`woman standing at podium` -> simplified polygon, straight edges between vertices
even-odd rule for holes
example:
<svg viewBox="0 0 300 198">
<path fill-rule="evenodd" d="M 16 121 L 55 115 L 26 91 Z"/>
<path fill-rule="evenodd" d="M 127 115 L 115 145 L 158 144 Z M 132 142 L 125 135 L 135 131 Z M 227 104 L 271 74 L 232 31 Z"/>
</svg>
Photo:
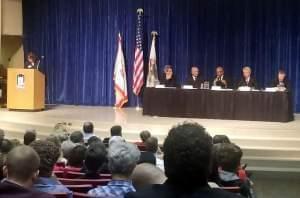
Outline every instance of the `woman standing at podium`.
<svg viewBox="0 0 300 198">
<path fill-rule="evenodd" d="M 25 68 L 30 69 L 37 69 L 39 65 L 40 61 L 38 57 L 33 52 L 29 52 L 27 55 L 27 58 L 25 62 Z"/>
</svg>

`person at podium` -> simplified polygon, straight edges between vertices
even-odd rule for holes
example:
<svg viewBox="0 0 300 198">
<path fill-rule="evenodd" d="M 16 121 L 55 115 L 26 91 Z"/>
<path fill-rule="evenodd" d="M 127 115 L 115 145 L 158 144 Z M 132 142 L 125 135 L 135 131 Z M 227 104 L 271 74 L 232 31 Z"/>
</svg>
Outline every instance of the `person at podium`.
<svg viewBox="0 0 300 198">
<path fill-rule="evenodd" d="M 256 89 L 258 89 L 258 86 L 256 80 L 252 75 L 251 77 L 251 72 L 252 72 L 250 67 L 248 66 L 244 66 L 242 70 L 242 77 L 238 84 L 238 87 L 242 87 L 245 86 L 250 87 Z"/>
<path fill-rule="evenodd" d="M 196 66 L 192 66 L 191 69 L 191 73 L 186 80 L 186 85 L 192 85 L 194 89 L 195 88 L 200 88 L 202 83 L 204 82 L 202 78 L 200 77 L 199 72 L 199 68 Z"/>
<path fill-rule="evenodd" d="M 280 90 L 285 91 L 289 91 L 290 89 L 289 82 L 287 78 L 286 77 L 286 72 L 282 69 L 281 68 L 278 72 L 277 77 L 272 81 L 271 86 L 274 87 L 278 87 Z"/>
<path fill-rule="evenodd" d="M 171 65 L 166 65 L 164 69 L 164 74 L 163 72 L 162 78 L 160 82 L 160 84 L 165 85 L 165 87 L 177 87 L 177 84 L 175 75 L 173 73 L 173 69 Z"/>
<path fill-rule="evenodd" d="M 39 65 L 40 61 L 36 54 L 32 53 L 34 52 L 29 52 L 27 55 L 25 63 L 25 68 L 30 69 L 37 69 Z"/>
<path fill-rule="evenodd" d="M 226 89 L 227 88 L 231 88 L 230 79 L 224 75 L 224 68 L 221 66 L 217 66 L 215 72 L 215 76 L 212 82 L 212 85 L 215 86 L 219 86 Z"/>
</svg>

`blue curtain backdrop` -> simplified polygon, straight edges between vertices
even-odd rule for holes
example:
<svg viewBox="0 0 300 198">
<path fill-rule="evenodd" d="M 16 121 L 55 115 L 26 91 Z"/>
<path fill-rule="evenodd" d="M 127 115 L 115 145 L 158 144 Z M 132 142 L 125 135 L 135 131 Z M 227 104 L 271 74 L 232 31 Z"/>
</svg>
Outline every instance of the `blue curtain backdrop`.
<svg viewBox="0 0 300 198">
<path fill-rule="evenodd" d="M 45 56 L 42 65 L 47 78 L 47 98 L 49 103 L 58 104 L 105 105 L 114 105 L 113 70 L 117 47 L 117 35 L 120 30 L 123 37 L 123 47 L 126 61 L 129 97 L 129 106 L 133 106 L 137 103 L 131 89 L 135 42 L 136 10 L 140 7 L 144 9 L 144 53 L 148 56 L 151 40 L 150 32 L 155 29 L 159 34 L 157 46 L 159 71 L 166 64 L 173 64 L 178 81 L 183 82 L 189 72 L 189 68 L 192 63 L 199 65 L 202 75 L 208 79 L 212 78 L 216 64 L 225 65 L 226 73 L 236 80 L 240 78 L 242 65 L 247 65 L 251 66 L 260 86 L 267 86 L 274 77 L 278 68 L 285 68 L 294 90 L 295 104 L 295 110 L 300 111 L 300 10 L 300 0 L 294 0 L 25 0 L 23 4 L 24 26 L 24 40 L 25 52 L 32 51 Z"/>
</svg>

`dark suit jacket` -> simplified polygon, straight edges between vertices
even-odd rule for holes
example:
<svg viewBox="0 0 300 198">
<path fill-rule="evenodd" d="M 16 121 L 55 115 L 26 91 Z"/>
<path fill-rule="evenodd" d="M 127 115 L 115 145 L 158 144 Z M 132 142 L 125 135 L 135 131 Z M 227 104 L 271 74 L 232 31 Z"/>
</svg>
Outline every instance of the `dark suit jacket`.
<svg viewBox="0 0 300 198">
<path fill-rule="evenodd" d="M 160 81 L 160 84 L 163 84 L 167 87 L 177 87 L 177 84 L 176 77 L 173 75 L 171 79 L 167 80 L 165 75 L 164 73 Z"/>
<path fill-rule="evenodd" d="M 227 87 L 225 85 L 222 81 L 218 81 L 216 82 L 216 86 L 221 86 L 222 88 L 230 88 L 228 89 L 232 88 L 231 79 L 228 77 L 224 75 L 223 78 L 223 80 L 225 80 L 227 84 Z M 211 83 L 211 87 L 212 86 L 214 85 L 214 81 L 216 78 L 216 76 L 215 76 L 210 83 Z"/>
<path fill-rule="evenodd" d="M 239 82 L 237 86 L 237 88 L 241 86 L 246 86 L 251 87 L 257 89 L 259 88 L 255 78 L 254 77 L 250 77 L 250 80 L 248 84 L 246 82 L 245 78 L 242 78 Z"/>
<path fill-rule="evenodd" d="M 12 183 L 8 181 L 3 181 L 0 185 L 0 198 L 55 198 L 54 196 L 46 193 L 33 190 L 30 190 L 16 184 Z"/>
<path fill-rule="evenodd" d="M 283 82 L 284 83 L 284 87 L 285 87 L 287 91 L 290 91 L 290 85 L 289 81 L 285 78 Z M 278 78 L 277 78 L 273 80 L 271 84 L 272 87 L 277 87 L 278 84 L 279 86 L 279 82 Z"/>
<path fill-rule="evenodd" d="M 154 154 L 150 152 L 146 151 L 142 152 L 141 151 L 140 159 L 138 163 L 138 164 L 145 163 L 149 163 L 155 165 L 156 165 L 156 158 Z"/>
<path fill-rule="evenodd" d="M 149 186 L 149 187 L 137 192 L 132 192 L 125 195 L 125 198 L 241 198 L 240 196 L 227 192 L 221 189 L 206 187 L 202 189 L 196 190 L 192 192 L 187 192 L 183 190 L 179 187 L 175 187 L 171 185 L 167 182 L 163 184 L 157 184 Z"/>
<path fill-rule="evenodd" d="M 201 83 L 205 82 L 204 81 L 199 75 L 196 79 L 195 81 L 192 76 L 193 75 L 189 75 L 189 76 L 186 80 L 185 84 L 187 85 L 191 85 L 195 88 L 199 88 L 201 87 Z"/>
</svg>

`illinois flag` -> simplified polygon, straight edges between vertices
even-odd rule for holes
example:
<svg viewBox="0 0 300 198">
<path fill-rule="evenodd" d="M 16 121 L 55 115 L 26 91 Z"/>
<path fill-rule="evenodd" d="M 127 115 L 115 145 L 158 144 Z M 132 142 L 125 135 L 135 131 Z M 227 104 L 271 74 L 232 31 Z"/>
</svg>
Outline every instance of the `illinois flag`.
<svg viewBox="0 0 300 198">
<path fill-rule="evenodd" d="M 114 69 L 114 79 L 115 99 L 115 107 L 120 108 L 122 108 L 123 105 L 128 102 L 127 87 L 126 72 L 125 67 L 125 63 L 124 56 L 122 48 L 122 39 L 120 34 L 119 32 L 118 39 L 118 47 L 116 59 Z"/>
<path fill-rule="evenodd" d="M 149 60 L 148 68 L 148 72 L 146 86 L 149 87 L 154 87 L 159 84 L 157 68 L 157 60 L 156 55 L 155 42 L 155 38 L 157 34 L 157 32 L 152 32 L 152 41 L 150 53 Z"/>
</svg>

